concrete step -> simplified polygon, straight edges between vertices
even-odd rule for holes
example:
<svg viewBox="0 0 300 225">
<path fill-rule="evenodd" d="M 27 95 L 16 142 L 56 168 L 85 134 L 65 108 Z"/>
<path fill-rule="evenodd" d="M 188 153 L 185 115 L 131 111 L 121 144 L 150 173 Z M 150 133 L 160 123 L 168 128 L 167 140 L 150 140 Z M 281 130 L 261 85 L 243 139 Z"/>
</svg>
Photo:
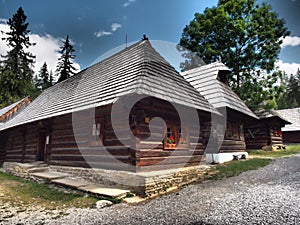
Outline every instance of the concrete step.
<svg viewBox="0 0 300 225">
<path fill-rule="evenodd" d="M 42 172 L 32 173 L 32 177 L 33 176 L 44 179 L 48 181 L 53 181 L 51 180 L 57 179 L 64 178 L 68 176 L 68 174 L 61 173 L 50 171 L 44 171 L 46 172 Z"/>
</svg>

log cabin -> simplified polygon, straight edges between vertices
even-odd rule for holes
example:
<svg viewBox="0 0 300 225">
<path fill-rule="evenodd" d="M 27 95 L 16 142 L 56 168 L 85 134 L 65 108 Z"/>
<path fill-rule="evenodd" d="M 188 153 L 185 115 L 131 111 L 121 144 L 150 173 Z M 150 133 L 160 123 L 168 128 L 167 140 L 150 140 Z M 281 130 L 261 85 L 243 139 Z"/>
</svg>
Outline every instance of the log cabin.
<svg viewBox="0 0 300 225">
<path fill-rule="evenodd" d="M 283 136 L 283 141 L 285 144 L 292 143 L 300 143 L 300 107 L 296 108 L 279 110 L 276 110 L 277 113 L 281 116 L 287 119 L 292 124 L 286 125 L 286 126 L 282 128 Z"/>
<path fill-rule="evenodd" d="M 96 168 L 136 172 L 143 171 L 149 171 L 198 165 L 201 160 L 204 150 L 200 134 L 199 122 L 209 121 L 212 114 L 218 114 L 203 96 L 188 83 L 152 46 L 149 40 L 145 39 L 130 46 L 110 57 L 83 70 L 74 76 L 47 89 L 24 110 L 12 120 L 5 123 L 0 129 L 0 149 L 4 161 L 11 162 L 30 162 L 41 161 L 49 165 L 90 168 Z M 183 126 L 178 110 L 187 118 L 194 118 L 189 114 L 195 112 L 197 116 L 196 121 L 190 121 L 189 126 Z M 152 119 L 159 117 L 163 120 L 156 123 L 151 123 Z M 131 99 L 138 99 L 134 104 L 130 106 Z"/>
<path fill-rule="evenodd" d="M 205 155 L 207 163 L 221 163 L 242 157 L 244 158 L 248 156 L 246 148 L 243 125 L 248 121 L 257 121 L 258 118 L 246 105 L 231 89 L 228 85 L 228 76 L 231 72 L 229 68 L 219 61 L 211 64 L 201 66 L 193 69 L 182 72 L 182 74 L 186 80 L 190 82 L 193 87 L 202 95 L 207 99 L 210 104 L 220 112 L 224 116 L 218 121 L 216 126 L 212 126 L 211 120 L 201 126 L 202 134 L 206 151 Z M 210 138 L 214 136 L 211 132 L 215 133 L 217 137 L 212 141 Z"/>
<path fill-rule="evenodd" d="M 245 137 L 246 145 L 247 150 L 254 150 L 263 149 L 267 150 L 278 149 L 285 149 L 285 145 L 284 147 L 283 142 L 282 128 L 286 125 L 291 123 L 288 121 L 275 111 L 273 110 L 268 111 L 264 110 L 261 110 L 254 113 L 259 117 L 259 122 L 251 123 L 246 124 L 244 128 Z"/>
</svg>

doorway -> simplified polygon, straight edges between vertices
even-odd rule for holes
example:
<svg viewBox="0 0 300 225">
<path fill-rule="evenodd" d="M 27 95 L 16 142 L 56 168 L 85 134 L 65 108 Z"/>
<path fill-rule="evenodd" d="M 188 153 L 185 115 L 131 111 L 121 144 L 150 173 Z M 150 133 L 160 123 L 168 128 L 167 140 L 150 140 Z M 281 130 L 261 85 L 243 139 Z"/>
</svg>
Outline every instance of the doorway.
<svg viewBox="0 0 300 225">
<path fill-rule="evenodd" d="M 47 135 L 46 131 L 41 131 L 39 134 L 38 153 L 37 151 L 37 161 L 42 161 L 46 162 L 47 158 L 47 150 L 46 143 Z"/>
</svg>

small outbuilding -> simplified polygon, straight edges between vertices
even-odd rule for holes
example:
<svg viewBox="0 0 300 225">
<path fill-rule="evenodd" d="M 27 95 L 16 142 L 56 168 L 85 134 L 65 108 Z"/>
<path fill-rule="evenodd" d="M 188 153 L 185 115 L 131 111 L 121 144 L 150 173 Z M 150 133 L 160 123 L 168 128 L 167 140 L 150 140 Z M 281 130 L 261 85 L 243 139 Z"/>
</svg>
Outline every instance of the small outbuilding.
<svg viewBox="0 0 300 225">
<path fill-rule="evenodd" d="M 245 138 L 247 150 L 253 150 L 264 149 L 268 150 L 277 149 L 284 149 L 283 140 L 282 129 L 284 129 L 284 126 L 291 123 L 274 110 L 267 111 L 265 110 L 261 110 L 254 113 L 259 117 L 259 122 L 247 123 L 244 128 Z"/>
<path fill-rule="evenodd" d="M 279 110 L 276 110 L 277 113 L 281 116 L 287 119 L 291 124 L 287 125 L 283 128 L 282 127 L 283 137 L 283 141 L 285 144 L 292 143 L 300 143 L 300 107 L 296 108 Z"/>
<path fill-rule="evenodd" d="M 183 72 L 182 74 L 200 94 L 204 96 L 212 106 L 218 110 L 223 116 L 221 117 L 217 117 L 211 122 L 203 123 L 202 129 L 202 133 L 206 150 L 206 161 L 210 163 L 221 163 L 232 160 L 234 158 L 247 157 L 246 147 L 243 127 L 246 122 L 251 121 L 258 121 L 258 118 L 246 105 L 231 89 L 228 85 L 228 76 L 231 72 L 229 68 L 220 62 L 213 63 L 199 67 Z"/>
</svg>

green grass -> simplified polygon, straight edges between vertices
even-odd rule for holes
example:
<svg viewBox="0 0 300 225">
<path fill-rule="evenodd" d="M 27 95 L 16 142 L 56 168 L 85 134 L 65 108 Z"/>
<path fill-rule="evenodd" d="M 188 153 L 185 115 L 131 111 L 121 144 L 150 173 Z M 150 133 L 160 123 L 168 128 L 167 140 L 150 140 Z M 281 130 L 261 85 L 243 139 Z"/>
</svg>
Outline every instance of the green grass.
<svg viewBox="0 0 300 225">
<path fill-rule="evenodd" d="M 300 153 L 300 145 L 288 145 L 287 147 L 286 145 L 286 150 L 267 151 L 262 150 L 250 151 L 248 152 L 250 156 L 267 157 L 275 157 L 275 158 L 279 157 L 283 157 L 293 155 L 299 153 Z"/>
<path fill-rule="evenodd" d="M 118 199 L 114 199 L 98 197 L 89 196 L 79 193 L 64 193 L 61 189 L 57 189 L 52 187 L 47 184 L 41 184 L 26 180 L 6 173 L 0 172 L 0 192 L 4 193 L 5 197 L 2 201 L 9 202 L 14 205 L 18 205 L 22 202 L 22 205 L 37 204 L 49 209 L 65 208 L 70 207 L 85 208 L 90 207 L 94 207 L 95 203 L 99 200 L 104 199 L 112 201 L 114 203 L 118 203 L 121 201 Z"/>
<path fill-rule="evenodd" d="M 255 170 L 261 167 L 268 165 L 272 160 L 271 158 L 275 158 L 289 156 L 300 153 L 300 145 L 287 145 L 286 150 L 266 151 L 262 150 L 250 151 L 249 155 L 255 158 L 246 160 L 234 161 L 228 162 L 220 165 L 216 165 L 206 172 L 205 177 L 204 175 L 204 180 L 218 180 L 238 175 L 243 172 L 250 170 Z"/>
<path fill-rule="evenodd" d="M 253 158 L 255 159 L 245 160 L 233 161 L 222 164 L 211 168 L 205 175 L 205 179 L 212 180 L 218 180 L 230 177 L 236 176 L 243 172 L 251 170 L 255 170 L 261 167 L 263 167 L 269 164 L 272 160 L 271 159 L 257 158 Z"/>
</svg>

